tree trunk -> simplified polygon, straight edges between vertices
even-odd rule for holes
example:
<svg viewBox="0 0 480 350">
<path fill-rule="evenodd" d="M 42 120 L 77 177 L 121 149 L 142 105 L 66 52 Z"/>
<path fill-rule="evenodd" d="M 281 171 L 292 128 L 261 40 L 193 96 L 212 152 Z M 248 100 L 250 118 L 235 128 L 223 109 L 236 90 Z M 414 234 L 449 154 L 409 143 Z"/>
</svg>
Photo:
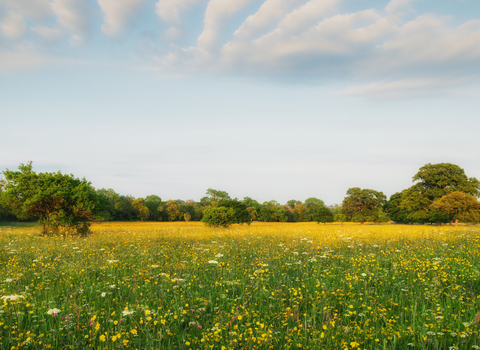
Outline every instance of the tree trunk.
<svg viewBox="0 0 480 350">
<path fill-rule="evenodd" d="M 455 227 L 458 227 L 458 220 L 459 222 L 458 217 L 455 221 Z"/>
</svg>

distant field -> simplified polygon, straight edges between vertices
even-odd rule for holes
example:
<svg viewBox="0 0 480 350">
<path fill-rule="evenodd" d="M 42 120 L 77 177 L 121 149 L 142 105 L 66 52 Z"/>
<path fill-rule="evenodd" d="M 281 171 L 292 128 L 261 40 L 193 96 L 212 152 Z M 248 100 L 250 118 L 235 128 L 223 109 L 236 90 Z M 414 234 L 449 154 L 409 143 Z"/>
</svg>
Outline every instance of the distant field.
<svg viewBox="0 0 480 350">
<path fill-rule="evenodd" d="M 0 349 L 32 349 L 37 348 L 74 349 L 90 348 L 184 349 L 480 349 L 479 329 L 480 317 L 480 228 L 388 225 L 255 223 L 250 226 L 235 226 L 229 229 L 210 229 L 201 223 L 121 223 L 93 225 L 94 234 L 86 239 L 40 238 L 39 227 L 0 227 Z"/>
</svg>

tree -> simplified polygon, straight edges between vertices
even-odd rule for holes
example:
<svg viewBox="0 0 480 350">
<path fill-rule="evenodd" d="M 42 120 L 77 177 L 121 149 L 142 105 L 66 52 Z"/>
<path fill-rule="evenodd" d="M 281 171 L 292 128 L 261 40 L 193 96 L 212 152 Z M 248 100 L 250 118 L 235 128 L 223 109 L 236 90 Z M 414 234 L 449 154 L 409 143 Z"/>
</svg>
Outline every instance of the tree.
<svg viewBox="0 0 480 350">
<path fill-rule="evenodd" d="M 143 199 L 141 198 L 136 198 L 132 203 L 132 205 L 136 213 L 136 215 L 142 222 L 150 217 L 150 212 L 149 208 L 145 205 Z"/>
<path fill-rule="evenodd" d="M 43 225 L 42 230 L 43 234 L 61 232 L 67 233 L 73 229 L 83 237 L 89 233 L 90 221 L 97 221 L 97 216 L 99 204 L 97 195 L 90 182 L 60 172 L 54 173 L 34 173 L 31 161 L 27 165 L 21 164 L 18 171 L 4 170 L 6 183 L 0 197 L 0 203 L 21 219 L 30 217 L 34 217 Z"/>
<path fill-rule="evenodd" d="M 166 210 L 167 210 L 170 221 L 173 221 L 177 219 L 177 218 L 180 219 L 181 215 L 180 206 L 177 202 L 173 200 L 169 200 L 166 204 Z"/>
<path fill-rule="evenodd" d="M 415 184 L 407 190 L 403 191 L 402 200 L 400 206 L 408 212 L 408 219 L 412 221 L 425 222 L 448 222 L 449 217 L 435 208 L 431 206 L 434 201 L 452 192 L 458 191 L 478 197 L 480 193 L 480 182 L 475 178 L 468 178 L 465 174 L 464 170 L 457 165 L 449 163 L 441 163 L 437 164 L 427 164 L 419 169 L 417 173 L 413 178 Z"/>
<path fill-rule="evenodd" d="M 227 192 L 223 191 L 216 190 L 209 188 L 206 192 L 206 196 L 201 198 L 201 204 L 205 206 L 216 206 L 220 201 L 225 200 L 229 200 L 231 199 Z"/>
<path fill-rule="evenodd" d="M 314 221 L 318 223 L 323 222 L 321 223 L 333 222 L 334 217 L 330 209 L 325 206 L 321 206 L 316 208 L 314 212 L 311 214 Z"/>
<path fill-rule="evenodd" d="M 223 199 L 218 202 L 219 207 L 232 208 L 234 212 L 233 222 L 231 223 L 240 224 L 247 223 L 249 226 L 251 223 L 251 217 L 250 213 L 247 209 L 247 207 L 245 203 L 236 199 Z"/>
<path fill-rule="evenodd" d="M 215 207 L 210 207 L 206 208 L 203 212 L 203 216 L 202 221 L 209 226 L 214 227 L 227 227 L 234 223 L 235 219 L 235 212 L 233 208 L 228 208 L 220 206 Z"/>
<path fill-rule="evenodd" d="M 342 213 L 346 216 L 347 220 L 351 221 L 364 223 L 366 221 L 378 222 L 385 221 L 386 217 L 383 213 L 382 208 L 386 200 L 386 196 L 381 192 L 369 189 L 362 189 L 355 187 L 356 188 L 351 188 L 347 191 L 347 195 L 342 204 Z"/>
<path fill-rule="evenodd" d="M 306 221 L 316 221 L 315 217 L 316 213 L 319 209 L 320 208 L 325 207 L 325 203 L 321 200 L 317 198 L 313 197 L 312 197 L 305 200 L 304 204 L 303 204 L 305 208 L 305 212 L 304 216 Z"/>
<path fill-rule="evenodd" d="M 162 202 L 161 198 L 159 196 L 155 195 L 149 195 L 143 200 L 144 204 L 149 210 L 150 215 L 148 220 L 157 221 L 161 220 L 161 213 L 159 212 L 159 208 Z"/>
<path fill-rule="evenodd" d="M 286 221 L 285 210 L 285 208 L 276 201 L 272 200 L 273 201 L 265 202 L 263 204 L 260 212 L 259 219 L 264 221 L 267 222 L 282 222 Z"/>
<path fill-rule="evenodd" d="M 447 216 L 452 224 L 455 220 L 455 225 L 457 226 L 459 220 L 470 222 L 477 222 L 480 218 L 480 204 L 474 196 L 460 191 L 454 191 L 438 199 L 434 200 L 431 206 L 433 209 L 437 210 Z"/>
<path fill-rule="evenodd" d="M 384 206 L 383 210 L 391 220 L 397 223 L 405 223 L 409 222 L 408 217 L 408 213 L 406 209 L 401 206 L 402 199 L 403 195 L 403 192 L 398 192 L 392 195 L 391 195 L 389 199 Z"/>
</svg>

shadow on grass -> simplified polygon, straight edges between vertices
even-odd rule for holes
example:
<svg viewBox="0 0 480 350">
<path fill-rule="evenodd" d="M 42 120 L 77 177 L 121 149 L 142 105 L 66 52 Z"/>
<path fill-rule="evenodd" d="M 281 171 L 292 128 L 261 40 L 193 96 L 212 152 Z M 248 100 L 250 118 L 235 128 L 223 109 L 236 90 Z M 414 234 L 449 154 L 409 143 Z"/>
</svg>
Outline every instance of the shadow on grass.
<svg viewBox="0 0 480 350">
<path fill-rule="evenodd" d="M 14 228 L 15 227 L 36 227 L 40 225 L 36 222 L 0 222 L 0 227 Z"/>
</svg>

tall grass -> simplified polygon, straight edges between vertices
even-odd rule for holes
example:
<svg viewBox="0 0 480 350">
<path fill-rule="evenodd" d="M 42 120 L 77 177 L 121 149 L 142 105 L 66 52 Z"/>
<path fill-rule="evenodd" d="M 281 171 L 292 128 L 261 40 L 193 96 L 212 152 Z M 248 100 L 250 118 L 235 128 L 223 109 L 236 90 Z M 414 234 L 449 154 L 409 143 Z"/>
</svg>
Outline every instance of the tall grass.
<svg viewBox="0 0 480 350">
<path fill-rule="evenodd" d="M 94 234 L 86 239 L 41 237 L 38 227 L 0 228 L 0 349 L 54 348 L 59 349 L 107 348 L 168 349 L 462 349 L 480 349 L 478 332 L 480 320 L 480 230 L 476 228 L 379 225 L 260 224 L 235 226 L 230 229 L 210 229 L 198 223 L 116 223 L 92 226 Z"/>
</svg>

